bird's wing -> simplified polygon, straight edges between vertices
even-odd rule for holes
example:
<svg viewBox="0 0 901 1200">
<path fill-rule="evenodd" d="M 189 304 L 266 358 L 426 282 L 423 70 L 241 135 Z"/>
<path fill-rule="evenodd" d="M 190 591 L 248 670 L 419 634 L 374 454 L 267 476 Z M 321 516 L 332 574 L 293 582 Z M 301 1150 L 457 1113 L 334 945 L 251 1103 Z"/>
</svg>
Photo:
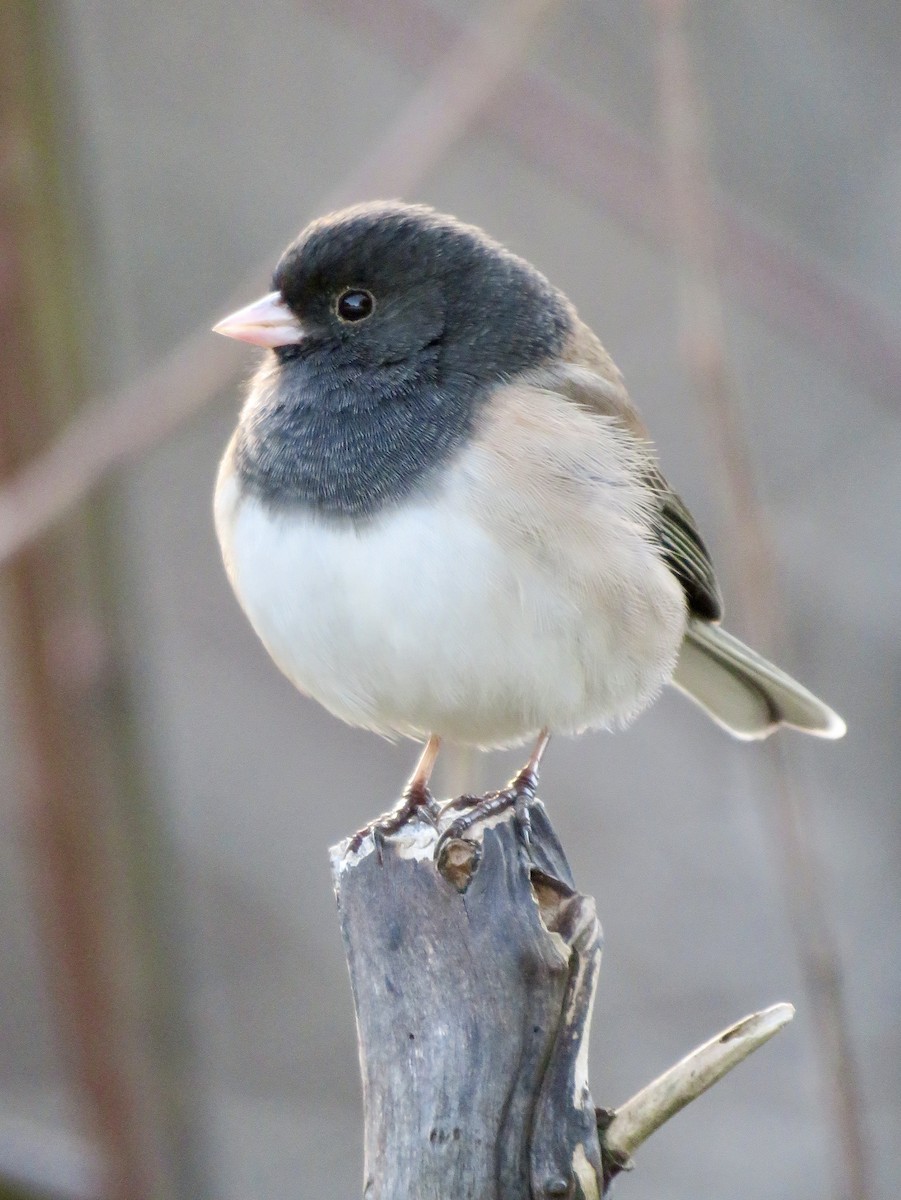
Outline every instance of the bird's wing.
<svg viewBox="0 0 901 1200">
<path fill-rule="evenodd" d="M 707 621 L 720 621 L 723 609 L 721 595 L 710 556 L 689 510 L 669 485 L 656 463 L 654 452 L 643 423 L 628 395 L 616 368 L 600 373 L 601 362 L 597 361 L 586 367 L 572 363 L 545 369 L 531 378 L 534 386 L 560 395 L 583 408 L 607 418 L 612 418 L 640 444 L 646 454 L 648 464 L 643 468 L 644 480 L 654 500 L 652 526 L 663 558 L 682 586 L 692 615 Z"/>
<path fill-rule="evenodd" d="M 671 489 L 656 466 L 649 474 L 649 483 L 657 495 L 660 507 L 656 532 L 665 561 L 681 583 L 687 597 L 691 614 L 709 621 L 718 622 L 723 616 L 722 598 L 709 553 L 697 529 L 693 517 L 679 496 Z"/>
</svg>

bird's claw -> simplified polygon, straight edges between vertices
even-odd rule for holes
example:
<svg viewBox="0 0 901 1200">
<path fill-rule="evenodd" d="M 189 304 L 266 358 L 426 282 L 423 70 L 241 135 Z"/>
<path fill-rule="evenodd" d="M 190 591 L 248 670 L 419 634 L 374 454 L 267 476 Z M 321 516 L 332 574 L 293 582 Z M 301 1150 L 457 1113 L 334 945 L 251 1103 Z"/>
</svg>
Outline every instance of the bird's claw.
<svg viewBox="0 0 901 1200">
<path fill-rule="evenodd" d="M 380 861 L 385 840 L 415 820 L 424 820 L 437 829 L 441 808 L 427 788 L 408 788 L 397 807 L 383 814 L 359 829 L 351 837 L 348 844 L 348 853 L 352 854 L 357 852 L 366 838 L 371 836 Z"/>
<path fill-rule="evenodd" d="M 464 795 L 446 802 L 441 809 L 442 813 L 460 808 L 469 809 L 451 823 L 440 835 L 436 844 L 434 856 L 437 863 L 440 859 L 450 841 L 464 839 L 469 830 L 478 823 L 513 808 L 523 850 L 527 855 L 531 844 L 531 820 L 528 807 L 535 798 L 537 787 L 537 777 L 533 771 L 526 769 L 514 778 L 505 788 L 480 796 Z"/>
</svg>

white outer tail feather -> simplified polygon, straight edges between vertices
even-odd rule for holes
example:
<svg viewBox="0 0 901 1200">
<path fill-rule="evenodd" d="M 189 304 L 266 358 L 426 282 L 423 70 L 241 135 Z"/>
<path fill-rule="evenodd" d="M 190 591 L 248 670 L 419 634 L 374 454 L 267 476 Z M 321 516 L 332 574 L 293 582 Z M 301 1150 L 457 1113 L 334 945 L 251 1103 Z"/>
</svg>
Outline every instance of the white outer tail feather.
<svg viewBox="0 0 901 1200">
<path fill-rule="evenodd" d="M 720 627 L 707 622 L 691 619 L 672 681 L 674 685 L 707 712 L 709 716 L 734 736 L 744 740 L 761 740 L 783 725 L 820 737 L 834 739 L 842 737 L 847 727 L 840 716 L 795 680 Z"/>
</svg>

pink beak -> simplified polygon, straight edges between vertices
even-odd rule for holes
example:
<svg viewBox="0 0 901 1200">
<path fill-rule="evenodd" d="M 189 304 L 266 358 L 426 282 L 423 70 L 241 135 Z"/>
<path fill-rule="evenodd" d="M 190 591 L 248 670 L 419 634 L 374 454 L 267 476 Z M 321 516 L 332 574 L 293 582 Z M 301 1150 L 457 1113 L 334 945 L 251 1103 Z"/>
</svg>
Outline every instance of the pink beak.
<svg viewBox="0 0 901 1200">
<path fill-rule="evenodd" d="M 257 345 L 272 348 L 299 343 L 304 336 L 304 331 L 298 319 L 284 302 L 279 291 L 274 291 L 224 318 L 213 327 L 213 331 L 225 336 Z"/>
</svg>

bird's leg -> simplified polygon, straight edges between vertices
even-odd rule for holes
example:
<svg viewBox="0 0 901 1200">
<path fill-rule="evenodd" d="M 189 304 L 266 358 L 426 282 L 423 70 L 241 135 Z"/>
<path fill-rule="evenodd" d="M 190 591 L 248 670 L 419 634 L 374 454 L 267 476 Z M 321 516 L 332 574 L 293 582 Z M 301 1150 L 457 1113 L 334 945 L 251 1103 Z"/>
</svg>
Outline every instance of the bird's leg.
<svg viewBox="0 0 901 1200">
<path fill-rule="evenodd" d="M 433 821 L 438 818 L 438 806 L 429 789 L 429 784 L 437 759 L 441 743 L 441 737 L 431 734 L 424 747 L 413 773 L 403 792 L 401 804 L 391 815 L 392 819 L 397 822 L 395 828 L 400 828 L 404 823 L 421 810 Z"/>
<path fill-rule="evenodd" d="M 445 804 L 444 809 L 464 808 L 468 809 L 443 832 L 436 848 L 436 858 L 447 841 L 460 838 L 477 822 L 513 807 L 525 844 L 529 843 L 531 826 L 528 807 L 537 792 L 540 764 L 549 741 L 549 733 L 545 728 L 539 735 L 528 761 L 519 773 L 500 791 L 490 792 L 481 797 L 471 796 L 462 796 Z"/>
<path fill-rule="evenodd" d="M 366 836 L 373 834 L 389 836 L 399 830 L 416 816 L 423 816 L 434 824 L 437 819 L 439 809 L 429 790 L 429 783 L 437 758 L 441 742 L 440 736 L 431 735 L 403 792 L 399 805 L 360 829 L 352 836 L 349 848 L 351 852 L 356 851 Z"/>
</svg>

